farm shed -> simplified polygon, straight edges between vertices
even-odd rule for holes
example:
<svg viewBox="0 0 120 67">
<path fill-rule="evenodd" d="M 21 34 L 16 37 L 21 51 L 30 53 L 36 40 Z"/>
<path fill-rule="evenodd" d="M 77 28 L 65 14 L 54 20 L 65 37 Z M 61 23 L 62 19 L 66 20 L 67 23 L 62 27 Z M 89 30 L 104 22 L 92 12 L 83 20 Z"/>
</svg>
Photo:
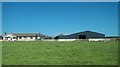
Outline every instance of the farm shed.
<svg viewBox="0 0 120 67">
<path fill-rule="evenodd" d="M 4 39 L 3 38 L 1 34 L 0 36 L 0 40 Z"/>
<path fill-rule="evenodd" d="M 108 38 L 115 41 L 119 40 L 120 42 L 120 36 L 108 36 L 104 38 Z"/>
<path fill-rule="evenodd" d="M 53 37 L 47 36 L 42 39 L 53 39 Z"/>
<path fill-rule="evenodd" d="M 60 34 L 55 37 L 53 38 L 55 39 L 66 39 L 66 35 Z M 61 38 L 61 37 L 62 37 L 63 38 Z"/>
<path fill-rule="evenodd" d="M 104 34 L 96 32 L 88 31 L 89 30 L 86 31 L 75 33 L 68 35 L 59 35 L 54 38 L 55 39 L 83 39 L 96 38 L 104 38 L 106 36 Z"/>
</svg>

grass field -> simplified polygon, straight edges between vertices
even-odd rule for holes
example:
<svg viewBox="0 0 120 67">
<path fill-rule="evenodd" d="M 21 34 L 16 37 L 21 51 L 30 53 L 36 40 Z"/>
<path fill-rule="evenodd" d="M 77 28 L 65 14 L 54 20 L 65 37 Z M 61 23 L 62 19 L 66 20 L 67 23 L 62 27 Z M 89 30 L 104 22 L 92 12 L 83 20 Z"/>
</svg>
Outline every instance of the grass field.
<svg viewBox="0 0 120 67">
<path fill-rule="evenodd" d="M 5 65 L 114 65 L 118 64 L 118 43 L 114 41 L 108 42 L 82 42 L 78 41 L 70 42 L 49 42 L 37 41 L 35 42 L 3 42 L 2 45 L 2 54 L 3 58 L 2 59 L 2 63 Z"/>
</svg>

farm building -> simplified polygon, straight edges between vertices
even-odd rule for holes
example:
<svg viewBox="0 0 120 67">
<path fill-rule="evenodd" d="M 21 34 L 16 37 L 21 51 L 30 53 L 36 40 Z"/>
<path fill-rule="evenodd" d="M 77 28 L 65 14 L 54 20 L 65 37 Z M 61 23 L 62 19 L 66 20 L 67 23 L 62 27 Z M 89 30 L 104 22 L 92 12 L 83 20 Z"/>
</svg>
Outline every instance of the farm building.
<svg viewBox="0 0 120 67">
<path fill-rule="evenodd" d="M 82 32 L 75 33 L 68 35 L 59 35 L 54 38 L 55 39 L 83 39 L 96 38 L 104 38 L 106 36 L 104 34 L 96 32 L 88 31 L 84 31 Z"/>
<path fill-rule="evenodd" d="M 118 39 L 120 42 L 120 36 L 108 36 L 104 38 L 109 38 L 109 39 L 117 41 Z"/>
<path fill-rule="evenodd" d="M 0 36 L 0 40 L 4 39 L 3 38 L 1 34 Z"/>
<path fill-rule="evenodd" d="M 9 34 L 4 33 L 4 38 L 2 38 L 6 41 L 32 41 L 39 40 L 47 36 L 44 35 L 39 33 L 7 33 Z"/>
</svg>

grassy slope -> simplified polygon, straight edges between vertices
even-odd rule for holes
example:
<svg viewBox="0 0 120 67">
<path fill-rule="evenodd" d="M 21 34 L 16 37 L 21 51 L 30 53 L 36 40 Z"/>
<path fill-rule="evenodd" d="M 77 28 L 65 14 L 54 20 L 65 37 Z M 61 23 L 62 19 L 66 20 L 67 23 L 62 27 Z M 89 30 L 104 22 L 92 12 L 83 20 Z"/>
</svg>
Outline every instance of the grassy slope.
<svg viewBox="0 0 120 67">
<path fill-rule="evenodd" d="M 117 42 L 81 42 L 77 41 L 73 42 L 45 42 L 39 41 L 37 42 L 3 42 L 2 46 L 3 52 L 3 64 L 7 64 L 6 65 L 10 64 L 14 65 L 13 64 L 17 65 L 18 64 L 24 64 L 28 65 L 33 64 L 43 65 L 50 64 L 54 65 L 57 64 L 63 64 L 61 65 L 68 64 L 74 64 L 79 65 L 83 64 L 84 65 L 94 64 L 96 65 L 101 64 L 103 65 L 108 64 L 112 65 L 113 64 L 117 64 L 118 56 L 118 46 Z"/>
</svg>

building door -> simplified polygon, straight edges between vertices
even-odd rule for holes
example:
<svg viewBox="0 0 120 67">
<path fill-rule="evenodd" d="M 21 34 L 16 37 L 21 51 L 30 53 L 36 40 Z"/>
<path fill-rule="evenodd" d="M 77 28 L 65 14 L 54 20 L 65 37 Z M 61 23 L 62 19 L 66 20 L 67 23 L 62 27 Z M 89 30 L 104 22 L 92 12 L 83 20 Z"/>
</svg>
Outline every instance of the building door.
<svg viewBox="0 0 120 67">
<path fill-rule="evenodd" d="M 60 37 L 57 36 L 53 39 L 58 39 Z"/>
<path fill-rule="evenodd" d="M 79 35 L 79 39 L 86 39 L 86 35 Z"/>
</svg>

